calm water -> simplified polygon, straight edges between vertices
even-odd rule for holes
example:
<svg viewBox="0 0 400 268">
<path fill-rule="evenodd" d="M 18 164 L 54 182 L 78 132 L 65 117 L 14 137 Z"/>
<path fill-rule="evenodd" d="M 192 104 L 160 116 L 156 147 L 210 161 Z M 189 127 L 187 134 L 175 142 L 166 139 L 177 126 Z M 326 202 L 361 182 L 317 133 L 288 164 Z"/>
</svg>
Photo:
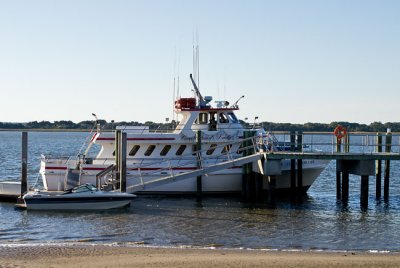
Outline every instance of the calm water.
<svg viewBox="0 0 400 268">
<path fill-rule="evenodd" d="M 238 248 L 285 249 L 360 250 L 400 251 L 400 202 L 399 163 L 392 164 L 390 196 L 389 204 L 374 199 L 375 187 L 374 179 L 370 178 L 370 191 L 369 210 L 361 211 L 359 204 L 359 176 L 350 176 L 350 198 L 348 207 L 344 208 L 336 202 L 335 187 L 335 163 L 331 162 L 312 187 L 302 202 L 294 205 L 286 200 L 277 200 L 277 208 L 271 209 L 265 204 L 242 203 L 240 198 L 212 197 L 205 197 L 200 204 L 190 197 L 137 197 L 129 208 L 103 212 L 45 212 L 15 211 L 12 203 L 0 203 L 0 244 L 85 243 L 97 243 L 160 246 L 188 246 Z M 86 133 L 29 133 L 29 179 L 32 184 L 36 179 L 40 161 L 40 154 L 64 155 L 76 155 L 87 135 Z M 0 132 L 0 179 L 19 177 L 20 167 L 21 134 L 16 132 Z"/>
</svg>

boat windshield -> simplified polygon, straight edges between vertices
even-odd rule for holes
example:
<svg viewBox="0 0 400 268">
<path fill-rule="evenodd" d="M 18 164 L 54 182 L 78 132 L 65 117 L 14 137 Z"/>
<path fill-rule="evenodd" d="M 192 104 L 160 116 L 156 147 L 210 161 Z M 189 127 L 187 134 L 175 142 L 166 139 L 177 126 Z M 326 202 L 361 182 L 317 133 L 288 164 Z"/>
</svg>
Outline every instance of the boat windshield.
<svg viewBox="0 0 400 268">
<path fill-rule="evenodd" d="M 66 191 L 68 193 L 76 193 L 87 192 L 96 191 L 98 190 L 94 185 L 90 184 L 84 184 L 75 187 L 71 189 Z"/>
</svg>

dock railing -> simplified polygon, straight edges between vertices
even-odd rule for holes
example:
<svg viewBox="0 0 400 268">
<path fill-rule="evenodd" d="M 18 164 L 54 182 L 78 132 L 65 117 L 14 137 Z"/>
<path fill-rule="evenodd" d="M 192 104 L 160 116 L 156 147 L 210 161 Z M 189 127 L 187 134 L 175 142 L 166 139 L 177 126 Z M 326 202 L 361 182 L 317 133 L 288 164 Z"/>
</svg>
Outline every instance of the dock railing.
<svg viewBox="0 0 400 268">
<path fill-rule="evenodd" d="M 332 133 L 326 132 L 305 132 L 301 134 L 302 136 L 302 151 L 308 152 L 329 153 L 357 153 L 370 154 L 386 152 L 387 153 L 396 153 L 400 154 L 400 133 L 382 132 L 375 133 L 367 132 L 349 132 L 343 138 L 339 139 Z M 294 142 L 291 142 L 291 132 L 270 132 L 269 134 L 277 139 L 272 144 L 276 146 L 269 146 L 269 152 L 284 151 L 292 146 L 298 146 L 297 138 Z"/>
</svg>

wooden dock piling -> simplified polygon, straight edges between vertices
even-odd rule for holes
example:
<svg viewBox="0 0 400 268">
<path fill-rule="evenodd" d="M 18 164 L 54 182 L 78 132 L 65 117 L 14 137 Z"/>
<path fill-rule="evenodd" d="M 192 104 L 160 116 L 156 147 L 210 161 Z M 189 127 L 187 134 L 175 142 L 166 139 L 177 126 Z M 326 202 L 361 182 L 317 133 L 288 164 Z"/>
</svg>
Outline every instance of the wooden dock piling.
<svg viewBox="0 0 400 268">
<path fill-rule="evenodd" d="M 276 176 L 272 175 L 270 176 L 268 176 L 268 203 L 271 207 L 275 207 L 276 203 Z"/>
<path fill-rule="evenodd" d="M 290 184 L 291 194 L 293 195 L 295 194 L 296 184 L 296 159 L 291 159 L 291 165 L 290 163 L 291 168 L 290 179 L 291 177 Z M 296 132 L 292 131 L 290 133 L 290 148 L 291 152 L 295 152 L 296 148 L 295 143 L 295 133 Z"/>
<path fill-rule="evenodd" d="M 120 151 L 119 153 L 120 147 L 120 136 L 121 130 L 116 130 L 115 133 L 115 145 L 114 143 L 115 149 L 114 153 L 115 159 L 115 164 L 117 168 L 118 169 L 120 161 L 119 162 L 120 156 Z"/>
<path fill-rule="evenodd" d="M 22 144 L 21 165 L 21 185 L 20 194 L 17 198 L 17 203 L 16 201 L 15 208 L 18 209 L 26 209 L 26 205 L 23 199 L 23 195 L 27 192 L 28 188 L 27 179 L 27 170 L 28 150 L 28 133 L 26 132 L 22 132 Z"/>
<path fill-rule="evenodd" d="M 242 166 L 242 198 L 246 199 L 250 196 L 248 196 L 249 192 L 249 184 L 250 174 L 247 173 L 249 173 L 248 164 L 246 164 Z M 245 156 L 249 155 L 249 149 L 248 151 L 249 141 L 246 139 L 250 137 L 249 132 L 250 131 L 244 131 L 243 135 L 245 140 L 243 141 L 242 146 L 244 148 L 243 151 L 243 156 Z"/>
<path fill-rule="evenodd" d="M 202 168 L 201 160 L 202 156 L 201 157 L 202 143 L 201 137 L 202 133 L 201 130 L 198 130 L 196 134 L 196 151 L 198 151 L 197 168 Z M 197 202 L 200 202 L 202 199 L 202 176 L 200 175 L 196 177 L 196 198 Z"/>
<path fill-rule="evenodd" d="M 298 160 L 297 158 L 297 186 L 298 192 L 301 192 L 303 187 L 303 161 L 300 157 Z M 303 151 L 302 136 L 302 132 L 300 131 L 298 131 L 297 136 L 297 150 L 298 152 L 302 152 Z"/>
<path fill-rule="evenodd" d="M 265 196 L 264 193 L 264 179 L 262 174 L 256 173 L 255 172 L 255 176 L 256 190 L 255 188 L 256 194 L 256 200 L 259 201 L 263 201 Z"/>
<path fill-rule="evenodd" d="M 385 163 L 384 185 L 384 201 L 387 202 L 388 202 L 389 198 L 389 187 L 390 169 L 390 160 L 386 160 Z M 387 129 L 385 144 L 385 151 L 386 153 L 390 153 L 391 152 L 391 148 L 392 138 L 391 129 Z"/>
<path fill-rule="evenodd" d="M 344 205 L 347 205 L 349 197 L 349 173 L 347 172 L 342 172 L 342 183 L 341 196 L 341 200 Z"/>
<path fill-rule="evenodd" d="M 253 172 L 252 162 L 247 164 L 242 165 L 242 197 L 249 200 L 254 201 L 256 200 L 257 192 L 256 179 L 255 172 Z M 243 156 L 247 156 L 252 154 L 255 153 L 253 148 L 253 144 L 251 140 L 248 139 L 251 138 L 255 136 L 256 135 L 256 131 L 251 130 L 253 131 L 244 131 L 244 133 L 243 133 L 245 141 L 243 141 L 242 147 L 244 148 L 243 152 Z"/>
<path fill-rule="evenodd" d="M 28 152 L 28 133 L 26 132 L 22 132 L 22 159 L 21 164 L 22 162 L 21 171 L 21 197 L 23 196 L 26 191 L 27 193 L 28 188 L 27 183 L 27 172 Z"/>
<path fill-rule="evenodd" d="M 341 200 L 343 199 L 342 190 L 342 173 L 338 168 L 338 160 L 336 160 L 336 196 L 337 200 Z M 341 140 L 342 139 L 338 138 L 336 140 L 336 151 L 337 153 L 341 152 Z"/>
<path fill-rule="evenodd" d="M 380 160 L 376 160 L 376 198 L 378 201 L 381 197 L 381 181 L 382 165 L 382 161 Z M 382 151 L 382 136 L 378 133 L 377 132 L 376 141 L 376 152 L 381 153 Z"/>
<path fill-rule="evenodd" d="M 360 204 L 361 208 L 367 208 L 368 206 L 368 201 L 369 183 L 369 176 L 367 175 L 362 175 L 361 178 L 361 189 L 360 200 Z"/>
<path fill-rule="evenodd" d="M 116 170 L 115 174 L 115 178 L 114 178 L 118 183 L 119 184 L 120 177 L 120 151 L 121 145 L 120 147 L 121 139 L 121 134 L 119 134 L 123 131 L 119 130 L 116 130 L 115 133 L 115 152 L 114 150 L 115 162 Z M 119 189 L 119 185 L 115 188 Z"/>
<path fill-rule="evenodd" d="M 344 151 L 347 153 L 351 152 L 350 151 L 350 133 L 346 133 L 346 135 L 344 137 L 345 141 L 344 142 Z"/>
<path fill-rule="evenodd" d="M 123 132 L 120 132 L 119 135 L 120 136 L 119 141 L 120 148 L 119 151 L 120 155 L 119 160 L 120 158 L 119 162 L 120 186 L 120 191 L 122 192 L 126 192 L 126 168 L 127 148 L 127 133 Z"/>
</svg>

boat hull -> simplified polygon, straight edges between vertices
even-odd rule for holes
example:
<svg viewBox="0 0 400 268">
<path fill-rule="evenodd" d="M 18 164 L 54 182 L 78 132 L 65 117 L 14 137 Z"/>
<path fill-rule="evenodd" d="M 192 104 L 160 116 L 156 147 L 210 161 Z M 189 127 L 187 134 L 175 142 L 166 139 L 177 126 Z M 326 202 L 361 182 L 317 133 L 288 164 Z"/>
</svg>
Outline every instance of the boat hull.
<svg viewBox="0 0 400 268">
<path fill-rule="evenodd" d="M 128 206 L 133 198 L 134 196 L 126 195 L 128 196 L 107 196 L 69 197 L 53 195 L 45 196 L 33 196 L 35 195 L 27 196 L 27 195 L 23 197 L 25 202 L 27 210 L 101 210 L 118 208 Z"/>
<path fill-rule="evenodd" d="M 242 167 L 232 168 L 202 176 L 202 193 L 207 194 L 215 194 L 240 193 L 242 189 Z M 166 195 L 193 194 L 197 192 L 197 177 L 192 177 L 187 179 L 158 186 L 149 186 L 142 190 L 134 193 L 141 194 L 159 194 Z M 303 164 L 303 185 L 299 188 L 308 189 L 317 178 L 327 165 L 328 161 L 313 160 Z M 42 174 L 44 183 L 47 190 L 65 190 L 64 186 L 65 170 L 60 172 L 47 172 Z M 141 181 L 146 182 L 168 176 L 165 172 L 162 174 L 147 173 L 142 171 L 140 177 L 138 171 L 130 170 L 127 175 L 127 188 L 129 193 L 129 187 L 133 185 L 139 185 Z M 276 182 L 275 190 L 279 191 L 290 190 L 290 160 L 282 160 L 282 173 L 275 176 Z M 80 183 L 87 183 L 96 184 L 96 174 L 105 168 L 100 166 L 95 167 L 86 165 L 80 179 Z M 264 175 L 263 180 L 264 190 L 268 190 L 269 186 L 269 177 Z M 185 171 L 180 171 L 173 174 L 183 173 Z"/>
</svg>

